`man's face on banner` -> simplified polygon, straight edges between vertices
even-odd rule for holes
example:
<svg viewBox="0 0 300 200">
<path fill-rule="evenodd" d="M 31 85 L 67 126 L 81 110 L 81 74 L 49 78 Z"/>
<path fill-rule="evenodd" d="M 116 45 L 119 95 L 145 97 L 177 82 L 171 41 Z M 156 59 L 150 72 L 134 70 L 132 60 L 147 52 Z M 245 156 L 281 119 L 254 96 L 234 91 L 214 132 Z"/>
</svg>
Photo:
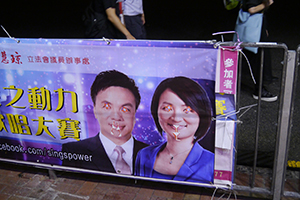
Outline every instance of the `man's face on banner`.
<svg viewBox="0 0 300 200">
<path fill-rule="evenodd" d="M 130 139 L 133 128 L 134 128 L 135 122 L 136 105 L 134 96 L 131 91 L 122 87 L 112 86 L 102 91 L 97 94 L 94 109 L 94 114 L 100 125 L 101 133 L 110 139 L 119 146 Z"/>
</svg>

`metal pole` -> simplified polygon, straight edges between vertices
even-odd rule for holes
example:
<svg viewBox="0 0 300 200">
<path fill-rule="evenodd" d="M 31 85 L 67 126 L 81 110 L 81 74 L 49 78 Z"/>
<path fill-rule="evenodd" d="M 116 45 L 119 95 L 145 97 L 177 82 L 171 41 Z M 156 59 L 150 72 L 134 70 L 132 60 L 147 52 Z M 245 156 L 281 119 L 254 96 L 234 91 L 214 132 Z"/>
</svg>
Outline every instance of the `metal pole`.
<svg viewBox="0 0 300 200">
<path fill-rule="evenodd" d="M 242 53 L 239 52 L 239 56 L 238 71 L 238 79 L 237 88 L 236 103 L 236 110 L 239 110 L 240 106 L 241 87 L 242 73 L 242 61 L 243 57 Z"/>
<path fill-rule="evenodd" d="M 236 100 L 236 104 L 235 109 L 238 110 L 239 110 L 240 106 L 241 87 L 242 71 L 242 60 L 243 56 L 242 53 L 239 52 L 239 56 L 238 69 L 238 80 L 237 89 Z M 236 135 L 235 148 L 238 149 L 238 138 L 239 126 L 239 122 L 236 127 Z M 237 158 L 237 153 L 235 152 L 234 166 L 234 174 L 236 174 Z M 233 178 L 233 182 L 235 182 L 235 175 Z"/>
<path fill-rule="evenodd" d="M 260 123 L 259 125 L 261 113 L 261 98 L 263 83 L 262 84 L 263 76 L 264 53 L 264 49 L 262 48 L 261 48 L 261 57 L 260 68 L 259 85 L 258 103 L 257 121 L 256 127 L 255 144 L 254 158 L 252 175 L 252 179 L 250 187 L 251 186 L 253 189 L 255 182 L 255 175 L 257 163 L 258 145 L 259 133 Z M 256 85 L 258 84 L 256 79 Z"/>
<path fill-rule="evenodd" d="M 277 142 L 275 154 L 275 158 L 273 170 L 273 183 L 272 185 L 273 199 L 276 200 L 280 199 L 283 194 L 283 190 L 284 186 L 288 152 L 290 133 L 290 124 L 291 120 L 290 120 L 292 108 L 292 98 L 295 74 L 295 51 L 286 51 L 285 54 L 286 54 L 284 62 L 284 66 L 283 73 L 286 72 L 282 77 L 283 78 L 282 83 L 283 81 L 281 92 L 281 102 L 279 110 L 280 111 L 279 116 L 278 123 L 279 125 L 277 133 Z"/>
</svg>

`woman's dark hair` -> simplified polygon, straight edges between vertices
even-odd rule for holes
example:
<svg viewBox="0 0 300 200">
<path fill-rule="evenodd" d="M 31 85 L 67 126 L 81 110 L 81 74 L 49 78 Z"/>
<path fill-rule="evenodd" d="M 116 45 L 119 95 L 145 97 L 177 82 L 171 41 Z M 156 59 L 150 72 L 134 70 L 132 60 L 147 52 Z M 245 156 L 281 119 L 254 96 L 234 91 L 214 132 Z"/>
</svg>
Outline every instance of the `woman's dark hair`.
<svg viewBox="0 0 300 200">
<path fill-rule="evenodd" d="M 134 80 L 130 78 L 126 75 L 118 71 L 114 70 L 107 70 L 109 71 L 104 71 L 99 73 L 96 77 L 91 87 L 91 97 L 94 105 L 95 105 L 96 97 L 99 92 L 104 90 L 112 86 L 116 86 L 125 88 L 131 91 L 131 92 L 134 96 L 136 105 L 136 111 L 138 107 L 139 106 L 141 97 L 137 86 L 136 85 Z"/>
<path fill-rule="evenodd" d="M 162 129 L 159 123 L 158 114 L 158 107 L 161 94 L 167 89 L 169 89 L 177 95 L 186 105 L 191 107 L 198 115 L 200 119 L 199 125 L 195 135 L 194 143 L 205 136 L 210 127 L 212 118 L 212 109 L 211 105 L 210 100 L 205 90 L 196 82 L 186 77 L 178 76 L 179 77 L 168 78 L 164 80 L 160 83 L 156 89 L 152 98 L 151 107 L 151 113 L 157 128 L 162 135 Z"/>
</svg>

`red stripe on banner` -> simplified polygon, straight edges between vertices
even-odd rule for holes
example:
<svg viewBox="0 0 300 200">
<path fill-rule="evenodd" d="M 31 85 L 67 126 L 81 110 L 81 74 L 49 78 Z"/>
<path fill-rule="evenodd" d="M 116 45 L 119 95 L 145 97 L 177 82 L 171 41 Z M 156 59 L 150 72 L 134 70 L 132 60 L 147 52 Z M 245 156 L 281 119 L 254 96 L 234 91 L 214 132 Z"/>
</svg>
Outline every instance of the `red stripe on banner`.
<svg viewBox="0 0 300 200">
<path fill-rule="evenodd" d="M 227 180 L 231 181 L 232 179 L 232 172 L 230 171 L 217 170 L 213 171 L 215 172 L 214 178 L 216 179 L 223 180 Z"/>
</svg>

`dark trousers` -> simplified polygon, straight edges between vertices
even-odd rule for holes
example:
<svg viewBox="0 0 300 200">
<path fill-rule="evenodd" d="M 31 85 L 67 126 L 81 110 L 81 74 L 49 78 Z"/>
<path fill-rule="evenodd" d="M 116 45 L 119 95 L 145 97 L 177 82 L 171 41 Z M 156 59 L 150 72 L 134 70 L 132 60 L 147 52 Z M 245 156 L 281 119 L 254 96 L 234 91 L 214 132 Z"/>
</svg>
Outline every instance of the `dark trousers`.
<svg viewBox="0 0 300 200">
<path fill-rule="evenodd" d="M 243 51 L 246 56 L 248 59 L 251 66 L 252 71 L 256 82 L 255 86 L 255 90 L 259 88 L 260 81 L 261 61 L 261 53 L 262 49 L 259 48 L 257 54 L 254 53 L 245 49 Z M 263 69 L 262 85 L 264 86 L 268 84 L 272 78 L 272 73 L 271 58 L 270 49 L 265 48 L 264 50 Z M 242 66 L 243 70 L 245 70 L 249 68 L 247 61 L 243 58 L 242 62 Z"/>
<path fill-rule="evenodd" d="M 146 32 L 145 28 L 141 19 L 141 15 L 131 16 L 127 16 L 125 15 L 124 17 L 125 25 L 129 32 L 137 39 L 146 39 Z"/>
</svg>

